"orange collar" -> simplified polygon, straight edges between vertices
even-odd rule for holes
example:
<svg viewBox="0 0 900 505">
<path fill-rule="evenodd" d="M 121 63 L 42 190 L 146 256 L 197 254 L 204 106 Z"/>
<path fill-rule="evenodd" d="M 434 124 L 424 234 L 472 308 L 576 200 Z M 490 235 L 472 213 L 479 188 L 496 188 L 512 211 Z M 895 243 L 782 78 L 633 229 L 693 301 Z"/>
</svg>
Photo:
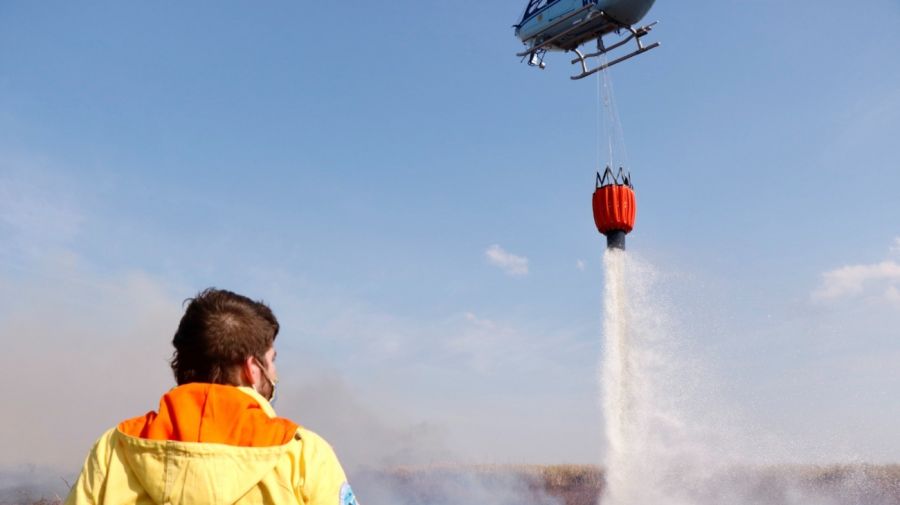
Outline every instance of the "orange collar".
<svg viewBox="0 0 900 505">
<path fill-rule="evenodd" d="M 154 412 L 124 421 L 118 425 L 119 431 L 131 436 L 154 440 L 214 443 L 248 447 L 264 447 L 282 445 L 293 438 L 299 426 L 288 419 L 270 416 L 257 399 L 233 386 L 202 383 L 190 383 L 172 389 L 161 398 L 158 414 Z"/>
</svg>

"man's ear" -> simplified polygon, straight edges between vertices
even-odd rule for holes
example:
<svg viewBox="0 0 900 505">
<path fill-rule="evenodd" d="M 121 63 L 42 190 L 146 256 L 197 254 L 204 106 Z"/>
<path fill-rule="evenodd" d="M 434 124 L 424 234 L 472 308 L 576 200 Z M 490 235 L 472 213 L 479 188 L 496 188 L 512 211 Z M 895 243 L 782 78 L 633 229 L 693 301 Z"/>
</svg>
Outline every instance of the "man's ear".
<svg viewBox="0 0 900 505">
<path fill-rule="evenodd" d="M 251 387 L 258 381 L 258 377 L 255 376 L 259 374 L 257 366 L 253 357 L 252 356 L 246 358 L 241 364 L 241 381 L 243 385 Z"/>
</svg>

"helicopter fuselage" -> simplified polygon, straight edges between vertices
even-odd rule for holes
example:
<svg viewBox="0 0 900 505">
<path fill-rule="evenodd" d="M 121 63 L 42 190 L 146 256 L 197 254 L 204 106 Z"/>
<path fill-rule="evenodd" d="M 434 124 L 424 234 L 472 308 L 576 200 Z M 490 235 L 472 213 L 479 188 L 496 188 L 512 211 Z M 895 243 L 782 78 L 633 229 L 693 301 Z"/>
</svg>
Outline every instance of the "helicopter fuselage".
<svg viewBox="0 0 900 505">
<path fill-rule="evenodd" d="M 537 47 L 551 40 L 545 49 L 569 51 L 577 48 L 584 43 L 621 28 L 635 24 L 643 18 L 652 6 L 655 0 L 551 0 L 533 9 L 531 3 L 516 28 L 515 34 L 522 42 L 531 47 Z"/>
</svg>

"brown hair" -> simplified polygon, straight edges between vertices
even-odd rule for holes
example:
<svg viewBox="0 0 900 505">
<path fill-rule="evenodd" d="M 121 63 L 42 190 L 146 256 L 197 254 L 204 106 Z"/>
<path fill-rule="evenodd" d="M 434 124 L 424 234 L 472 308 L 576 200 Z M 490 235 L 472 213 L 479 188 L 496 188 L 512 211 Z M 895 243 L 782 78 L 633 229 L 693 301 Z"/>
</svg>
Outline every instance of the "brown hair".
<svg viewBox="0 0 900 505">
<path fill-rule="evenodd" d="M 178 385 L 194 382 L 238 385 L 238 367 L 247 358 L 253 356 L 262 360 L 264 355 L 273 344 L 279 330 L 279 323 L 269 307 L 263 303 L 226 290 L 208 288 L 193 298 L 186 300 L 188 304 L 173 339 L 174 352 L 170 364 Z"/>
</svg>

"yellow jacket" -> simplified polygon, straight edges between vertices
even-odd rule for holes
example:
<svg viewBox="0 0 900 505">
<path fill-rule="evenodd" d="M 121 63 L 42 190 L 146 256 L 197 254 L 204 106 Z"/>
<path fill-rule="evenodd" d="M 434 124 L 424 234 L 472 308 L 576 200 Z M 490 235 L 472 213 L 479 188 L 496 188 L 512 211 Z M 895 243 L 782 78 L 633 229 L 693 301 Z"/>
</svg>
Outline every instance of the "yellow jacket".
<svg viewBox="0 0 900 505">
<path fill-rule="evenodd" d="M 159 411 L 125 421 L 101 436 L 89 454 L 79 477 L 66 500 L 65 504 L 145 504 L 150 505 L 249 504 L 358 505 L 334 452 L 324 439 L 284 418 L 278 418 L 268 402 L 251 388 L 194 383 L 176 387 L 161 398 Z"/>
</svg>

